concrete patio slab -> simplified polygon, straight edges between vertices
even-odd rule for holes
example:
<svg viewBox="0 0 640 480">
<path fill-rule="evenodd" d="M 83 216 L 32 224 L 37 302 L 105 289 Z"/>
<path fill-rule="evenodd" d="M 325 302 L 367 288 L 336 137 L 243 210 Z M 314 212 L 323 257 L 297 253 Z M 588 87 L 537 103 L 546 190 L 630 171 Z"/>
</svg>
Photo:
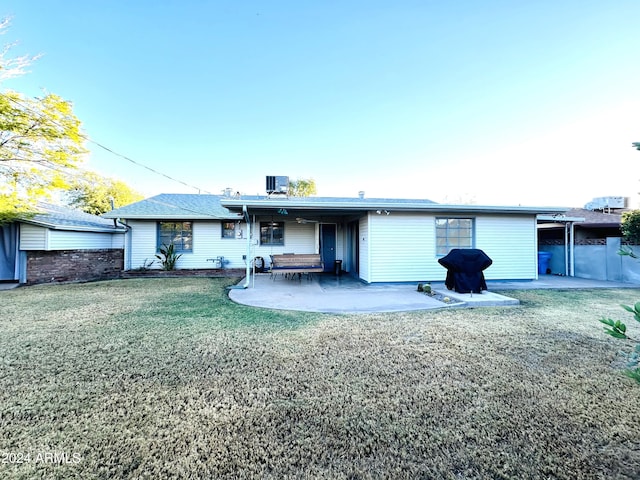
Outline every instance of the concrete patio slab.
<svg viewBox="0 0 640 480">
<path fill-rule="evenodd" d="M 460 307 L 487 307 L 504 306 L 519 305 L 520 302 L 516 299 L 489 291 L 484 291 L 480 294 L 476 293 L 459 293 L 439 288 L 434 291 L 443 296 L 451 298 Z"/>
<path fill-rule="evenodd" d="M 470 295 L 451 292 L 443 288 L 434 288 L 436 296 L 432 297 L 417 291 L 417 283 L 400 283 L 366 284 L 350 276 L 316 275 L 310 281 L 305 277 L 301 279 L 287 279 L 281 276 L 272 279 L 269 274 L 257 274 L 252 279 L 247 289 L 231 289 L 228 295 L 236 303 L 264 308 L 331 313 L 360 313 L 393 312 L 447 308 L 518 305 L 518 300 L 491 292 Z M 437 298 L 448 297 L 452 301 L 445 303 Z"/>
</svg>

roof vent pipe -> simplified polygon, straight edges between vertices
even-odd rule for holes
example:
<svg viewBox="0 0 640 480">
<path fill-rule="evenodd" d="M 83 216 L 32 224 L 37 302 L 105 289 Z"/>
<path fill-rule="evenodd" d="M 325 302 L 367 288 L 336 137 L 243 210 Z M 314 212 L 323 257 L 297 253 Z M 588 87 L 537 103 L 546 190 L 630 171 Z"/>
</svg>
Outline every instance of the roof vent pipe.
<svg viewBox="0 0 640 480">
<path fill-rule="evenodd" d="M 359 190 L 358 195 L 360 199 L 364 199 L 365 193 L 364 191 L 360 191 Z"/>
</svg>

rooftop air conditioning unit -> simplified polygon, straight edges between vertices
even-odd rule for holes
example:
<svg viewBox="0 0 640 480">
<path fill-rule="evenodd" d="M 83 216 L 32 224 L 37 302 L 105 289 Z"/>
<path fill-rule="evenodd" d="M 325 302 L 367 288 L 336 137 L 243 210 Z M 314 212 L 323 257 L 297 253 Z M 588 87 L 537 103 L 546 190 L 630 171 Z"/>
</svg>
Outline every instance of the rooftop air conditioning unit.
<svg viewBox="0 0 640 480">
<path fill-rule="evenodd" d="M 289 188 L 289 176 L 266 176 L 266 190 L 268 195 L 277 194 L 282 194 L 287 195 Z"/>
<path fill-rule="evenodd" d="M 594 210 L 617 209 L 626 208 L 627 204 L 627 197 L 617 196 L 611 196 L 607 197 L 599 197 L 595 198 L 590 202 L 585 205 L 585 209 Z"/>
</svg>

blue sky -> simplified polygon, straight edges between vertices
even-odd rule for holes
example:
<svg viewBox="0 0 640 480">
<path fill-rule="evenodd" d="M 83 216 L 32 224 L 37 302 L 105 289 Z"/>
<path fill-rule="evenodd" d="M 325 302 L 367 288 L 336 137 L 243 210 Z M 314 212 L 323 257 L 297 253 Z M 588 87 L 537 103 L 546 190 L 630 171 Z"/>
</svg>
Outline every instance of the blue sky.
<svg viewBox="0 0 640 480">
<path fill-rule="evenodd" d="M 640 140 L 640 4 L 637 0 L 589 1 L 377 1 L 149 1 L 3 0 L 0 15 L 12 17 L 12 26 L 0 42 L 19 42 L 13 53 L 43 54 L 26 76 L 4 82 L 2 86 L 37 96 L 43 89 L 70 99 L 88 137 L 132 159 L 207 192 L 216 193 L 227 187 L 249 194 L 264 193 L 266 174 L 314 179 L 320 196 L 356 196 L 361 189 L 369 197 L 427 198 L 444 203 L 472 202 L 490 205 L 543 205 L 582 206 L 594 197 L 623 194 L 636 203 L 640 189 L 640 154 L 630 143 Z M 174 192 L 197 193 L 195 189 L 153 173 L 92 145 L 86 168 L 124 180 L 145 195 Z"/>
</svg>

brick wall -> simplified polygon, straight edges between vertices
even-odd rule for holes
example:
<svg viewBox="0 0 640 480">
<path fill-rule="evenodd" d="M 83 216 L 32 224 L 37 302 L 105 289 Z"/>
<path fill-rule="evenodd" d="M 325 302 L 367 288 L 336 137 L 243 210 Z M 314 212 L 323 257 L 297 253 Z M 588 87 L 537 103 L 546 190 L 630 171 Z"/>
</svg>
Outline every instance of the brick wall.
<svg viewBox="0 0 640 480">
<path fill-rule="evenodd" d="M 83 281 L 118 278 L 124 268 L 124 251 L 120 249 L 100 249 L 96 250 L 73 250 L 51 251 L 27 251 L 27 284 L 32 284 L 52 282 L 60 282 Z"/>
</svg>

